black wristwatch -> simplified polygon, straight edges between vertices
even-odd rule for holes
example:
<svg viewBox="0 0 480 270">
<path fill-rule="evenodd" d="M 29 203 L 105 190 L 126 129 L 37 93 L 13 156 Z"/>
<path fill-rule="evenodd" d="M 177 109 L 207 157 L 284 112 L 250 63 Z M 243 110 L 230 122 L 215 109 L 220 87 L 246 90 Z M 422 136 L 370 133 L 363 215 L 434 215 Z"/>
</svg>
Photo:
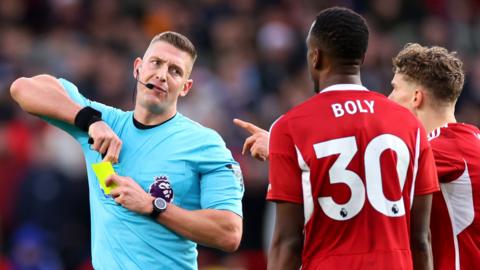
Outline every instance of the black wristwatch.
<svg viewBox="0 0 480 270">
<path fill-rule="evenodd" d="M 167 202 L 162 198 L 156 198 L 152 201 L 153 209 L 149 216 L 155 219 L 163 212 L 166 210 L 167 206 Z"/>
</svg>

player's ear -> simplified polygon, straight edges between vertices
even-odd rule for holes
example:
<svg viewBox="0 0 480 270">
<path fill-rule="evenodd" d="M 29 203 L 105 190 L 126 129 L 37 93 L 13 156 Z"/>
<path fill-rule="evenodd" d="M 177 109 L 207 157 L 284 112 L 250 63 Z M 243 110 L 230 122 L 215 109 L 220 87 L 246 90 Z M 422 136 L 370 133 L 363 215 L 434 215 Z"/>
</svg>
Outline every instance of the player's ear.
<svg viewBox="0 0 480 270">
<path fill-rule="evenodd" d="M 416 88 L 414 91 L 413 104 L 413 108 L 416 109 L 422 106 L 423 103 L 425 98 L 425 94 L 423 90 L 419 88 Z"/>
<path fill-rule="evenodd" d="M 360 64 L 363 65 L 364 63 L 365 58 L 365 54 L 364 54 L 361 59 Z"/>
<path fill-rule="evenodd" d="M 193 83 L 193 80 L 192 79 L 188 79 L 183 86 L 183 88 L 180 92 L 180 96 L 184 97 L 185 96 L 186 96 L 192 87 Z"/>
<path fill-rule="evenodd" d="M 321 50 L 317 48 L 313 51 L 312 62 L 313 66 L 316 70 L 320 70 L 322 66 L 323 59 L 323 55 Z"/>
</svg>

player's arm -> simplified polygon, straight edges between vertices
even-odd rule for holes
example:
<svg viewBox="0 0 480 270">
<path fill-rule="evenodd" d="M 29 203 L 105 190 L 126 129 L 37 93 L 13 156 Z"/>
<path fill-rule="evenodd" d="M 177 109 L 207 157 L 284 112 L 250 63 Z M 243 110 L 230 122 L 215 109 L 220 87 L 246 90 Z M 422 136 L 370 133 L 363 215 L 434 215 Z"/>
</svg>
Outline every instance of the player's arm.
<svg viewBox="0 0 480 270">
<path fill-rule="evenodd" d="M 432 194 L 428 194 L 414 197 L 411 213 L 411 234 L 410 239 L 414 269 L 433 269 L 433 258 L 431 246 L 430 223 L 430 218 L 432 199 Z"/>
<path fill-rule="evenodd" d="M 48 75 L 39 75 L 29 78 L 23 77 L 19 78 L 13 82 L 10 88 L 10 92 L 12 97 L 20 106 L 25 111 L 32 114 L 58 120 L 78 127 L 87 132 L 94 141 L 92 148 L 105 155 L 104 161 L 117 162 L 122 143 L 117 136 L 105 122 L 101 121 L 92 122 L 94 114 L 89 114 L 85 107 L 74 101 L 68 94 L 60 83 L 55 77 Z M 83 116 L 81 121 L 75 121 L 80 111 Z"/>
<path fill-rule="evenodd" d="M 269 177 L 270 185 L 267 192 L 267 200 L 276 202 L 276 218 L 273 237 L 268 258 L 268 270 L 285 269 L 299 269 L 301 265 L 301 258 L 303 247 L 304 233 L 304 219 L 303 194 L 301 182 L 302 169 L 300 168 L 295 146 L 288 123 L 288 119 L 281 117 L 272 126 L 270 134 L 269 151 Z"/>
<path fill-rule="evenodd" d="M 431 215 L 432 193 L 439 190 L 438 179 L 433 154 L 424 129 L 420 127 L 417 132 L 417 138 L 419 141 L 420 152 L 418 162 L 418 169 L 414 189 L 415 192 L 411 208 L 410 239 L 414 269 L 433 269 L 433 258 L 431 246 L 430 221 Z"/>
<path fill-rule="evenodd" d="M 276 222 L 270 250 L 268 257 L 268 270 L 291 269 L 299 269 L 301 265 L 301 257 L 303 246 L 304 235 L 303 237 L 304 220 L 303 205 L 299 204 L 284 202 L 276 202 Z"/>
<path fill-rule="evenodd" d="M 242 235 L 242 218 L 233 212 L 225 210 L 208 209 L 194 210 L 185 210 L 173 204 L 168 204 L 167 209 L 158 216 L 157 222 L 167 227 L 178 234 L 197 243 L 216 248 L 229 252 L 235 251 L 238 247 L 240 243 Z M 115 175 L 111 175 L 106 181 L 107 187 L 115 183 L 117 187 L 111 190 L 111 194 L 117 203 L 132 211 L 145 215 L 149 215 L 153 210 L 153 206 L 152 202 L 154 198 L 143 190 L 132 178 Z"/>
<path fill-rule="evenodd" d="M 242 154 L 250 150 L 251 156 L 261 161 L 267 160 L 269 156 L 268 148 L 269 132 L 265 130 L 260 128 L 253 124 L 249 122 L 243 121 L 239 119 L 234 119 L 233 122 L 238 126 L 246 130 L 251 134 L 245 141 L 243 147 Z"/>
</svg>

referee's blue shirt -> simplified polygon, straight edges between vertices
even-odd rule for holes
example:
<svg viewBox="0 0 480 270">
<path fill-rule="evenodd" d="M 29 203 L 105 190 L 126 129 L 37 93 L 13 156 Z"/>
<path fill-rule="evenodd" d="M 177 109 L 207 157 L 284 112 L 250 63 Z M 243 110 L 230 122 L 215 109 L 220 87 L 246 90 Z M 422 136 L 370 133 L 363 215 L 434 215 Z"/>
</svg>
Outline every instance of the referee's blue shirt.
<svg viewBox="0 0 480 270">
<path fill-rule="evenodd" d="M 80 94 L 76 86 L 67 80 L 59 79 L 60 83 L 75 102 L 83 106 L 90 106 L 102 112 L 102 118 L 113 130 L 123 142 L 118 164 L 113 165 L 117 175 L 132 177 L 147 192 L 156 177 L 167 178 L 172 187 L 174 195 L 173 204 L 187 210 L 206 209 L 229 210 L 242 217 L 242 207 L 241 200 L 244 192 L 242 176 L 238 164 L 232 157 L 223 140 L 216 132 L 197 123 L 178 113 L 170 120 L 158 126 L 147 129 L 138 129 L 133 122 L 133 111 L 127 112 L 89 100 Z M 115 203 L 111 197 L 105 195 L 91 167 L 92 163 L 101 162 L 102 158 L 98 152 L 91 150 L 88 141 L 88 134 L 69 124 L 54 120 L 46 120 L 72 135 L 81 145 L 86 159 L 89 187 L 92 235 L 92 260 L 94 269 L 197 269 L 197 252 L 195 243 L 179 235 L 150 218 L 131 211 Z"/>
</svg>

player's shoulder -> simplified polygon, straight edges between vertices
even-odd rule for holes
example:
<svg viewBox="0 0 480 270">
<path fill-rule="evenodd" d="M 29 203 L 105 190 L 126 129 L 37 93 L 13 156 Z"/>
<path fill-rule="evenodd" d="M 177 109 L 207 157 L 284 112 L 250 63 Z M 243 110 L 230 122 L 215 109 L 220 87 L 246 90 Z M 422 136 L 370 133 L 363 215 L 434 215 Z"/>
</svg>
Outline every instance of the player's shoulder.
<svg viewBox="0 0 480 270">
<path fill-rule="evenodd" d="M 457 139 L 455 140 L 464 139 L 480 139 L 480 130 L 475 126 L 469 124 L 461 123 L 448 123 L 436 128 L 429 133 L 428 136 L 429 141 L 435 142 L 452 139 Z"/>
<path fill-rule="evenodd" d="M 432 147 L 432 150 L 436 153 L 440 152 L 445 153 L 449 153 L 448 156 L 466 151 L 470 151 L 473 149 L 479 149 L 480 145 L 480 130 L 476 127 L 472 125 L 461 123 L 448 123 L 437 128 L 431 131 L 428 135 L 428 139 Z"/>
<path fill-rule="evenodd" d="M 304 101 L 290 110 L 285 115 L 285 121 L 307 115 L 315 108 L 322 107 L 326 110 L 331 110 L 332 103 L 341 103 L 345 105 L 360 106 L 354 104 L 362 103 L 362 100 L 368 100 L 368 105 L 375 107 L 374 111 L 377 112 L 378 117 L 392 119 L 392 121 L 401 120 L 404 125 L 422 126 L 418 120 L 409 110 L 389 99 L 384 95 L 375 91 L 369 90 L 365 88 L 365 90 L 345 90 L 321 92 Z"/>
<path fill-rule="evenodd" d="M 436 128 L 427 134 L 427 138 L 428 140 L 435 158 L 437 165 L 443 162 L 448 161 L 453 161 L 457 159 L 457 154 L 459 154 L 457 147 L 457 142 L 451 139 L 454 134 L 449 130 L 447 125 L 445 125 Z"/>
<path fill-rule="evenodd" d="M 270 128 L 270 132 L 289 133 L 293 132 L 292 128 L 291 130 L 292 125 L 299 125 L 300 122 L 304 124 L 309 125 L 309 116 L 311 115 L 314 108 L 318 108 L 320 106 L 317 99 L 320 94 L 317 94 L 302 102 L 289 110 L 282 115 L 273 122 Z"/>
<path fill-rule="evenodd" d="M 446 130 L 448 132 L 445 128 L 446 128 L 446 125 L 443 126 L 439 127 L 438 127 L 433 130 L 427 134 L 427 137 L 428 139 L 431 143 L 438 142 L 445 138 L 444 136 L 440 137 L 440 135 L 445 135 Z M 442 131 L 443 128 L 443 133 Z"/>
<path fill-rule="evenodd" d="M 479 131 L 476 127 L 467 125 L 460 123 L 447 123 L 433 130 L 427 135 L 435 160 L 437 168 L 440 172 L 448 171 L 450 176 L 455 171 L 460 174 L 464 171 L 466 163 L 470 163 L 472 161 L 468 157 L 472 155 L 472 153 L 477 153 L 479 148 L 480 143 L 474 144 L 472 140 L 480 139 L 475 133 Z M 455 179 L 460 175 L 454 174 L 456 176 L 450 179 Z M 446 179 L 445 175 L 439 178 Z"/>
<path fill-rule="evenodd" d="M 275 121 L 281 124 L 289 121 L 290 119 L 295 118 L 304 114 L 306 114 L 310 113 L 310 109 L 313 107 L 318 107 L 320 102 L 321 103 L 325 101 L 324 100 L 321 96 L 322 93 L 318 93 L 307 99 L 298 104 L 292 108 L 290 109 Z"/>
</svg>

